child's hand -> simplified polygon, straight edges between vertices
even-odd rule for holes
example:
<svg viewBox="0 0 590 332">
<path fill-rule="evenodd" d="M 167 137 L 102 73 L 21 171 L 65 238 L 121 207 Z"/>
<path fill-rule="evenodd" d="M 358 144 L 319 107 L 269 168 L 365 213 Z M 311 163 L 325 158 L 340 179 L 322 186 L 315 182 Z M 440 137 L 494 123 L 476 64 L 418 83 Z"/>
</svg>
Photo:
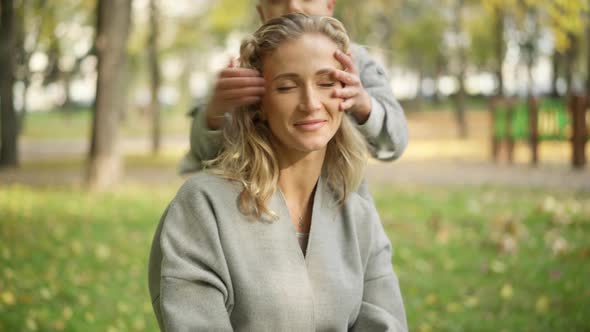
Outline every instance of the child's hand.
<svg viewBox="0 0 590 332">
<path fill-rule="evenodd" d="M 231 60 L 228 66 L 219 73 L 211 98 L 206 110 L 206 118 L 208 128 L 213 130 L 221 128 L 223 125 L 224 114 L 228 112 L 232 112 L 239 107 L 254 104 L 260 101 L 265 89 L 264 86 L 265 82 L 258 71 L 251 69 L 243 68 L 239 68 L 235 60 Z"/>
<path fill-rule="evenodd" d="M 342 65 L 345 70 L 338 70 L 334 71 L 334 78 L 343 83 L 344 87 L 336 89 L 333 94 L 333 97 L 344 99 L 340 105 L 340 110 L 349 110 L 360 125 L 366 122 L 371 111 L 371 98 L 362 85 L 359 75 L 358 70 L 354 64 L 350 55 L 349 55 L 337 50 L 334 56 Z"/>
</svg>

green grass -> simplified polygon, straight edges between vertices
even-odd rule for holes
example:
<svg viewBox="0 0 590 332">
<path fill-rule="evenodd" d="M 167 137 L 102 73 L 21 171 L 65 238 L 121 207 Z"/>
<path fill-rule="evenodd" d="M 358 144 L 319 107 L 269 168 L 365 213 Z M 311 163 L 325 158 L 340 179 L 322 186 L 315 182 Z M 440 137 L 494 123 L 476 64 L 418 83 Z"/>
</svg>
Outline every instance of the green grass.
<svg viewBox="0 0 590 332">
<path fill-rule="evenodd" d="M 84 108 L 79 109 L 67 110 L 58 110 L 47 112 L 36 112 L 28 113 L 25 120 L 25 125 L 21 137 L 27 139 L 39 140 L 48 139 L 89 139 L 92 125 L 92 114 L 90 109 Z M 190 119 L 184 111 L 169 109 L 165 109 L 162 113 L 162 135 L 166 136 L 171 135 L 177 135 L 188 137 L 188 132 L 190 125 Z M 142 115 L 137 112 L 129 112 L 126 119 L 121 121 L 120 133 L 125 136 L 132 137 L 149 137 L 151 130 L 151 119 L 146 115 Z"/>
<path fill-rule="evenodd" d="M 590 193 L 583 194 L 490 188 L 455 189 L 429 188 L 420 190 L 380 191 L 375 197 L 385 227 L 393 243 L 395 252 L 393 262 L 400 279 L 409 321 L 413 331 L 586 331 L 590 330 L 590 228 Z"/>
<path fill-rule="evenodd" d="M 590 193 L 545 192 L 496 188 L 398 188 L 394 189 L 374 188 L 376 201 L 385 227 L 394 245 L 394 266 L 399 276 L 411 331 L 589 331 L 590 303 Z M 146 264 L 151 238 L 160 215 L 178 188 L 168 185 L 161 187 L 128 187 L 112 193 L 93 194 L 70 188 L 33 189 L 21 186 L 4 186 L 0 188 L 0 331 L 38 330 L 93 331 L 155 331 L 156 327 L 148 297 Z M 510 237 L 517 248 L 508 253 L 500 248 Z"/>
</svg>

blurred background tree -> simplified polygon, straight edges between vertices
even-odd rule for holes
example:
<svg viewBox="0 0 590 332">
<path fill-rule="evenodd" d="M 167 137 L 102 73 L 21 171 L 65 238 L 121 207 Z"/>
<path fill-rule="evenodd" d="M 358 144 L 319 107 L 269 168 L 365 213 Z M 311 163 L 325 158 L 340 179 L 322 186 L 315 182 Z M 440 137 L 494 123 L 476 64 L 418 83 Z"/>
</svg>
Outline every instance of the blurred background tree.
<svg viewBox="0 0 590 332">
<path fill-rule="evenodd" d="M 119 120 L 127 105 L 127 41 L 131 23 L 131 0 L 122 1 L 116 0 L 99 0 L 97 6 L 96 32 L 95 45 L 98 60 L 97 71 L 96 96 L 94 107 L 94 112 L 89 154 L 87 182 L 90 188 L 96 190 L 106 189 L 118 182 L 122 174 L 121 158 L 118 149 L 118 138 Z"/>
<path fill-rule="evenodd" d="M 15 65 L 14 60 L 15 48 L 15 9 L 12 0 L 2 0 L 0 10 L 0 97 L 0 167 L 13 167 L 17 166 L 19 162 L 18 153 L 18 121 L 13 102 L 13 95 L 14 73 Z"/>
</svg>

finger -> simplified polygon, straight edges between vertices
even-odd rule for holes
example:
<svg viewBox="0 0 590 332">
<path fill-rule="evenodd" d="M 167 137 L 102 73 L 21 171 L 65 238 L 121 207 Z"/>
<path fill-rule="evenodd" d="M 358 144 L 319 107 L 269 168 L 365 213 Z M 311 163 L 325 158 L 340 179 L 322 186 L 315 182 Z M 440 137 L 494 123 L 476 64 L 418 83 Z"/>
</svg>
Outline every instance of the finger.
<svg viewBox="0 0 590 332">
<path fill-rule="evenodd" d="M 265 84 L 265 80 L 260 77 L 231 77 L 227 78 L 220 78 L 216 84 L 216 88 L 221 90 L 230 89 L 244 88 L 249 87 L 263 87 Z"/>
<path fill-rule="evenodd" d="M 239 62 L 236 57 L 232 55 L 233 56 L 229 56 L 229 58 L 228 63 L 226 68 L 238 68 L 239 66 Z"/>
<path fill-rule="evenodd" d="M 336 98 L 348 99 L 351 98 L 356 97 L 359 93 L 359 92 L 358 88 L 346 87 L 348 88 L 338 89 L 334 90 L 333 94 L 332 96 Z"/>
<path fill-rule="evenodd" d="M 340 70 L 336 70 L 334 71 L 333 72 L 333 76 L 334 78 L 348 86 L 349 85 L 358 85 L 360 84 L 360 80 L 357 75 Z"/>
<path fill-rule="evenodd" d="M 359 72 L 358 71 L 353 61 L 351 56 L 339 50 L 336 50 L 334 55 L 335 57 L 341 64 L 346 71 L 357 74 Z"/>
<path fill-rule="evenodd" d="M 219 77 L 221 78 L 230 77 L 261 77 L 260 73 L 256 70 L 248 68 L 225 68 L 219 73 Z"/>
<path fill-rule="evenodd" d="M 238 68 L 240 65 L 238 58 L 234 57 L 232 57 L 230 61 L 231 67 L 234 68 Z"/>
<path fill-rule="evenodd" d="M 248 87 L 246 88 L 235 89 L 227 90 L 221 90 L 217 97 L 223 100 L 228 100 L 237 99 L 245 97 L 251 97 L 262 96 L 265 90 L 264 87 Z"/>
<path fill-rule="evenodd" d="M 343 101 L 340 105 L 340 109 L 341 111 L 349 109 L 353 106 L 354 106 L 354 100 L 355 99 L 351 98 Z"/>
<path fill-rule="evenodd" d="M 252 105 L 260 102 L 261 101 L 261 97 L 244 97 L 234 100 L 234 104 L 236 107 L 243 106 Z"/>
</svg>

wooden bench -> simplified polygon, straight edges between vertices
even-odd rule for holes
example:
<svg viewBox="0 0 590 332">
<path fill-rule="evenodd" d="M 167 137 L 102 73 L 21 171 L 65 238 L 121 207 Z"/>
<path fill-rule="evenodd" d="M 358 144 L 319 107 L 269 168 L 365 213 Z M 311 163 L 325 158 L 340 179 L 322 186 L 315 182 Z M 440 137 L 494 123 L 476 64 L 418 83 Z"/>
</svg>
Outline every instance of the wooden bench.
<svg viewBox="0 0 590 332">
<path fill-rule="evenodd" d="M 530 98 L 526 101 L 519 101 L 514 98 L 493 98 L 490 104 L 490 108 L 492 119 L 492 134 L 491 143 L 492 159 L 497 162 L 502 145 L 506 146 L 508 162 L 512 163 L 515 142 L 528 142 L 531 152 L 531 165 L 537 165 L 539 160 L 538 147 L 541 141 L 570 141 L 572 148 L 572 165 L 576 168 L 583 168 L 586 163 L 585 146 L 588 139 L 588 129 L 590 125 L 590 118 L 588 110 L 588 98 L 581 96 L 572 96 L 567 103 L 561 99 L 542 99 Z"/>
</svg>

